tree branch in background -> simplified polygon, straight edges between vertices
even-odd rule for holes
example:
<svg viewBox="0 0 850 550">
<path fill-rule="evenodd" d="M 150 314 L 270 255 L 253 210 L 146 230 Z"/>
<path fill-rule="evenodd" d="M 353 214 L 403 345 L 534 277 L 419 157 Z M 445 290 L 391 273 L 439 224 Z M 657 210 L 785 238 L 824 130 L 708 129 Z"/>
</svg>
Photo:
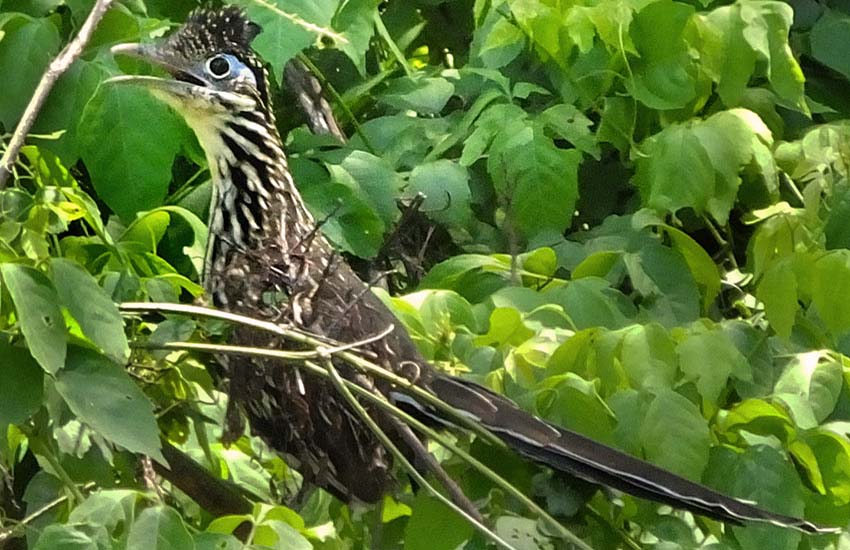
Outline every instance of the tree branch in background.
<svg viewBox="0 0 850 550">
<path fill-rule="evenodd" d="M 29 133 L 52 88 L 60 77 L 82 53 L 85 46 L 89 41 L 96 27 L 114 0 L 97 0 L 95 4 L 76 37 L 70 41 L 50 64 L 41 79 L 18 125 L 0 162 L 0 189 L 3 189 Z"/>
</svg>

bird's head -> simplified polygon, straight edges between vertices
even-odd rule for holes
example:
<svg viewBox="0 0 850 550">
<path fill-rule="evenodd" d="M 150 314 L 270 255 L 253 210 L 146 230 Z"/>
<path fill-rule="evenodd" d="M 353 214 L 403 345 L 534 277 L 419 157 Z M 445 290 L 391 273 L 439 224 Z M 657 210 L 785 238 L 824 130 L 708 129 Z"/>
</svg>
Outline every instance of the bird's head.
<svg viewBox="0 0 850 550">
<path fill-rule="evenodd" d="M 126 75 L 112 78 L 109 82 L 141 85 L 174 108 L 190 121 L 194 118 L 206 118 L 235 111 L 251 110 L 269 112 L 267 75 L 262 63 L 249 45 L 261 30 L 258 25 L 249 20 L 239 8 L 230 6 L 217 10 L 195 10 L 181 27 L 160 42 L 140 44 L 120 44 L 112 48 L 113 53 L 127 55 L 141 59 L 166 70 L 172 78 L 162 78 L 151 76 Z"/>
</svg>

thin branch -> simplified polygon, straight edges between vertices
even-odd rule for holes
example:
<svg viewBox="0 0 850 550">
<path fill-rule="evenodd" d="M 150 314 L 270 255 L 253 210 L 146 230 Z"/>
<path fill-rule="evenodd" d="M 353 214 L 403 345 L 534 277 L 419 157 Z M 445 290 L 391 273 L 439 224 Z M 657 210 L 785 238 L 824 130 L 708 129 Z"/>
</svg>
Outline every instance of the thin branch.
<svg viewBox="0 0 850 550">
<path fill-rule="evenodd" d="M 46 100 L 53 87 L 59 78 L 82 53 L 85 46 L 89 41 L 97 25 L 114 0 L 97 0 L 89 15 L 83 24 L 77 36 L 71 40 L 53 61 L 49 65 L 42 77 L 13 135 L 6 151 L 0 161 L 0 189 L 4 188 L 6 181 L 11 173 L 25 140 Z"/>
<path fill-rule="evenodd" d="M 0 548 L 2 548 L 2 544 L 9 539 L 17 536 L 20 529 L 25 527 L 56 507 L 68 501 L 69 497 L 64 495 L 49 502 L 15 524 L 5 529 L 0 530 Z M 87 491 L 95 487 L 95 482 L 90 482 L 82 487 L 82 491 Z"/>
<path fill-rule="evenodd" d="M 448 474 L 411 429 L 410 427 L 396 417 L 389 417 L 399 435 L 416 456 L 424 462 L 426 466 L 448 492 L 451 498 L 457 506 L 465 511 L 470 517 L 483 524 L 484 520 L 479 511 L 457 484 Z"/>
<path fill-rule="evenodd" d="M 118 305 L 121 312 L 173 313 L 217 319 L 251 327 L 274 334 L 286 339 L 316 348 L 330 346 L 329 342 L 293 328 L 287 328 L 274 323 L 216 309 L 185 304 L 153 302 L 125 302 Z M 506 444 L 475 422 L 425 389 L 407 379 L 378 366 L 350 351 L 341 351 L 332 354 L 362 371 L 386 380 L 405 392 L 415 396 L 449 416 L 457 424 L 468 429 L 489 443 L 500 448 L 507 448 Z M 242 348 L 249 353 L 255 348 Z M 267 350 L 274 356 L 275 350 Z M 293 352 L 279 352 L 289 354 Z"/>
<path fill-rule="evenodd" d="M 563 538 L 582 550 L 593 550 L 586 543 L 562 525 L 532 500 L 500 475 L 455 444 L 444 434 L 428 426 L 390 402 L 382 395 L 377 395 L 349 380 L 343 380 L 344 384 L 358 396 L 366 399 L 376 406 L 410 426 L 420 433 L 433 440 L 466 462 L 504 491 L 516 499 Z M 146 346 L 158 349 L 194 351 L 263 357 L 277 359 L 286 359 L 286 352 L 270 349 L 224 345 L 178 342 L 170 342 Z M 301 365 L 311 374 L 325 378 L 329 377 L 328 371 L 308 360 Z"/>
<path fill-rule="evenodd" d="M 359 403 L 334 367 L 329 357 L 325 362 L 326 369 L 332 383 L 375 435 L 415 481 L 432 495 L 463 517 L 481 533 L 499 546 L 508 550 L 514 550 L 512 546 L 487 527 L 480 521 L 440 493 L 422 476 L 386 434 L 371 417 L 366 409 Z"/>
</svg>

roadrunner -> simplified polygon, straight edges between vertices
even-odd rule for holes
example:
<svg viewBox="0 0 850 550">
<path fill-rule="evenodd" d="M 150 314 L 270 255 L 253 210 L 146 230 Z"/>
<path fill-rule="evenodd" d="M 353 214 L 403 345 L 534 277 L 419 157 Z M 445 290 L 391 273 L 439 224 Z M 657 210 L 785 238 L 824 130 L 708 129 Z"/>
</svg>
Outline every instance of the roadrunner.
<svg viewBox="0 0 850 550">
<path fill-rule="evenodd" d="M 589 481 L 726 522 L 762 521 L 815 533 L 827 530 L 798 518 L 780 515 L 724 495 L 580 435 L 527 414 L 508 399 L 471 382 L 439 373 L 423 358 L 393 315 L 356 275 L 320 232 L 293 182 L 271 108 L 267 71 L 249 45 L 261 29 L 235 7 L 194 11 L 184 25 L 164 40 L 151 44 L 122 44 L 112 51 L 137 57 L 164 68 L 172 77 L 120 76 L 112 81 L 142 85 L 184 117 L 205 150 L 214 186 L 203 282 L 216 307 L 294 326 L 338 342 L 360 342 L 382 333 L 386 336 L 364 346 L 376 363 L 414 382 L 474 420 L 526 458 Z M 327 381 L 300 374 L 296 368 L 271 368 L 259 360 L 230 358 L 225 363 L 231 403 L 247 418 L 254 433 L 292 460 L 307 480 L 346 500 L 378 501 L 393 482 L 391 456 Z M 377 391 L 429 422 L 451 427 L 451 419 L 416 398 L 340 364 L 340 374 L 365 387 Z M 251 329 L 238 328 L 231 337 L 234 344 L 266 347 L 276 343 Z M 391 432 L 393 427 L 380 410 L 369 410 Z"/>
</svg>

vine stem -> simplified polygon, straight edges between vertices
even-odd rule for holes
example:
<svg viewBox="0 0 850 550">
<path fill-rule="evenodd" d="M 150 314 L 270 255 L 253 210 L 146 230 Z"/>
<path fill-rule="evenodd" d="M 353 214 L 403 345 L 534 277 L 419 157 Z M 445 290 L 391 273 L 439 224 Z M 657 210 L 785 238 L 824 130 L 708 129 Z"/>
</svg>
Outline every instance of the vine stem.
<svg viewBox="0 0 850 550">
<path fill-rule="evenodd" d="M 589 545 L 562 525 L 532 500 L 500 475 L 455 444 L 445 435 L 425 424 L 399 408 L 384 397 L 373 393 L 349 380 L 342 380 L 348 390 L 367 400 L 442 446 L 477 470 L 500 488 L 513 497 L 566 540 L 581 550 L 593 550 Z M 288 352 L 278 350 L 225 345 L 179 342 L 152 343 L 136 346 L 148 349 L 157 349 L 191 351 L 257 356 L 275 359 L 291 359 Z M 326 378 L 331 377 L 327 370 L 307 359 L 303 364 L 306 370 L 312 374 Z"/>
<path fill-rule="evenodd" d="M 388 381 L 404 391 L 419 398 L 450 416 L 458 425 L 468 429 L 489 443 L 500 448 L 507 448 L 506 444 L 475 422 L 425 389 L 414 384 L 409 380 L 380 367 L 349 350 L 363 342 L 341 345 L 327 341 L 294 328 L 286 327 L 274 323 L 216 309 L 185 304 L 146 302 L 123 302 L 118 307 L 123 312 L 173 313 L 224 320 L 228 322 L 252 327 L 323 351 L 340 358 L 358 369 Z M 250 353 L 254 348 L 232 347 Z M 282 352 L 288 354 L 294 352 Z"/>
<path fill-rule="evenodd" d="M 89 42 L 96 27 L 114 0 L 97 0 L 76 37 L 67 44 L 56 58 L 52 60 L 42 77 L 18 125 L 0 162 L 0 190 L 4 189 L 7 179 L 11 174 L 21 149 L 30 131 L 50 92 L 59 78 L 83 52 L 85 45 Z"/>
</svg>

